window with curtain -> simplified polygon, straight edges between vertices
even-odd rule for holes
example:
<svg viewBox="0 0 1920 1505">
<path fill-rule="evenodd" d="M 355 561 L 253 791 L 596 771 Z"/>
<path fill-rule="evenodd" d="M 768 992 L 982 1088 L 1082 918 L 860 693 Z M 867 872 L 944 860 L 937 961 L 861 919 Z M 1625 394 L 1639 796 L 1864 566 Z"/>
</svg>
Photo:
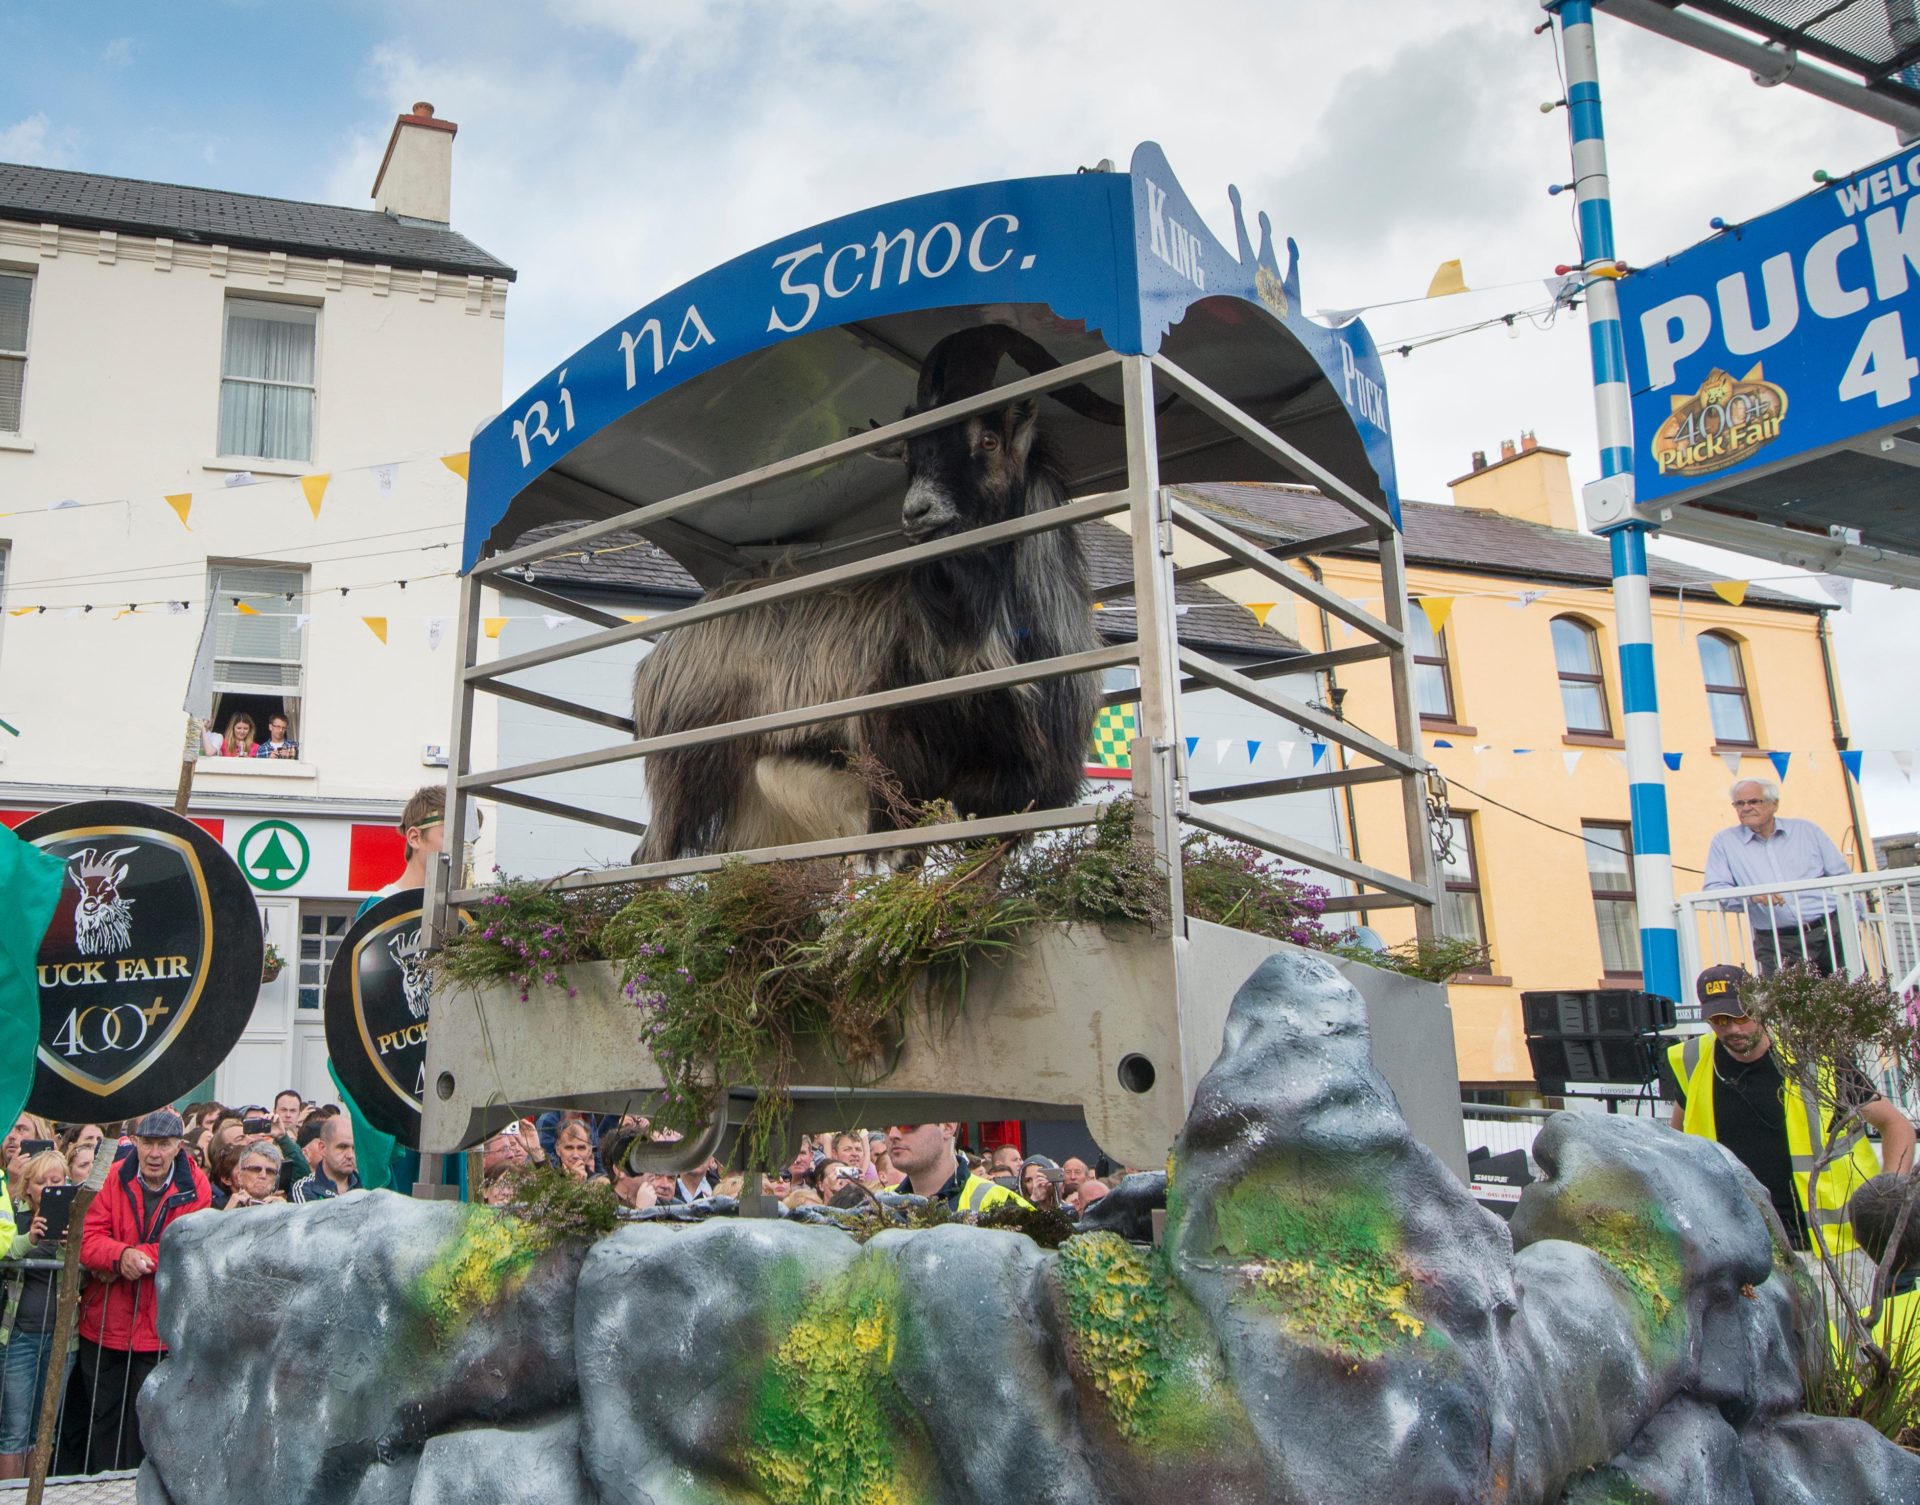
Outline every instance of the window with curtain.
<svg viewBox="0 0 1920 1505">
<path fill-rule="evenodd" d="M 237 297 L 227 300 L 220 401 L 219 448 L 220 454 L 299 461 L 311 461 L 316 369 L 317 309 Z"/>
<path fill-rule="evenodd" d="M 1581 826 L 1600 942 L 1604 973 L 1609 977 L 1640 978 L 1642 967 L 1636 897 L 1634 886 L 1630 826 L 1615 822 L 1583 822 Z"/>
<path fill-rule="evenodd" d="M 1413 687 L 1417 713 L 1425 720 L 1451 722 L 1457 720 L 1452 696 L 1446 631 L 1435 632 L 1424 610 L 1418 608 L 1417 599 L 1408 615 L 1407 629 L 1413 657 Z"/>
<path fill-rule="evenodd" d="M 270 716 L 281 713 L 289 719 L 289 733 L 296 742 L 301 738 L 300 707 L 303 691 L 303 634 L 299 629 L 299 616 L 306 611 L 304 570 L 220 565 L 209 571 L 215 617 L 213 686 L 216 700 L 213 728 L 224 733 L 234 714 L 243 711 L 253 719 L 257 741 L 264 738 Z"/>
<path fill-rule="evenodd" d="M 1450 859 L 1443 866 L 1444 885 L 1438 919 L 1441 932 L 1447 936 L 1484 945 L 1487 939 L 1472 816 L 1455 812 L 1453 819 L 1454 834 Z M 1490 971 L 1490 966 L 1484 963 L 1468 971 L 1483 974 Z"/>
<path fill-rule="evenodd" d="M 1610 736 L 1612 731 L 1597 631 L 1579 618 L 1561 616 L 1551 621 L 1552 640 L 1566 727 L 1569 732 Z"/>
<path fill-rule="evenodd" d="M 27 361 L 27 341 L 34 279 L 28 275 L 0 272 L 0 433 L 18 433 L 22 431 L 25 372 Z"/>
<path fill-rule="evenodd" d="M 1711 632 L 1700 635 L 1697 641 L 1714 735 L 1718 743 L 1753 747 L 1756 742 L 1746 677 L 1738 642 L 1725 634 Z"/>
</svg>

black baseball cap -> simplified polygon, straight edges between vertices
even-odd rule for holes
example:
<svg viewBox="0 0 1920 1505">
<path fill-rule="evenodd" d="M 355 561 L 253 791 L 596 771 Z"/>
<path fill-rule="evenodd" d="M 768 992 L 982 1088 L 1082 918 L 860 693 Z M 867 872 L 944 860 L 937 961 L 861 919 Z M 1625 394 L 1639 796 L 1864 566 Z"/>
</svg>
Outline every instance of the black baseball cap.
<svg viewBox="0 0 1920 1505">
<path fill-rule="evenodd" d="M 1739 989 L 1750 977 L 1745 968 L 1730 963 L 1705 968 L 1696 979 L 1696 991 L 1705 1019 L 1718 1016 L 1745 1017 L 1747 1010 L 1740 1000 Z"/>
</svg>

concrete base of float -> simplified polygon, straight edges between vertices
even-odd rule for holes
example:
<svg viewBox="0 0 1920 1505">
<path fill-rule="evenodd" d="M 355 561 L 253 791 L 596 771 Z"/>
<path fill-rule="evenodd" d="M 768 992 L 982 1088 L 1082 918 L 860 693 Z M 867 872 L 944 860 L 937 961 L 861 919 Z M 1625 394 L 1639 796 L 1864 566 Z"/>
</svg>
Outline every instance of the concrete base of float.
<svg viewBox="0 0 1920 1505">
<path fill-rule="evenodd" d="M 1135 1167 L 1160 1167 L 1189 1110 L 1196 1085 L 1217 1055 L 1234 992 L 1265 958 L 1301 948 L 1207 922 L 1191 921 L 1185 939 L 1085 926 L 1042 926 L 1009 958 L 971 970 L 964 1004 L 949 1020 L 918 1013 L 884 1073 L 857 1080 L 822 1048 L 803 1052 L 794 1090 L 795 1132 L 824 1132 L 855 1122 L 1081 1119 L 1110 1160 Z M 473 1145 L 512 1116 L 531 1107 L 638 1112 L 662 1082 L 656 1063 L 636 1038 L 634 1009 L 622 997 L 614 965 L 572 967 L 555 985 L 474 990 L 442 985 L 433 998 L 422 1147 L 445 1153 Z M 1366 1003 L 1374 1066 L 1392 1089 L 1413 1134 L 1463 1180 L 1467 1174 L 1450 1012 L 1445 987 L 1330 957 Z M 729 1104 L 732 1122 L 742 1121 L 751 1101 L 736 1093 Z"/>
</svg>

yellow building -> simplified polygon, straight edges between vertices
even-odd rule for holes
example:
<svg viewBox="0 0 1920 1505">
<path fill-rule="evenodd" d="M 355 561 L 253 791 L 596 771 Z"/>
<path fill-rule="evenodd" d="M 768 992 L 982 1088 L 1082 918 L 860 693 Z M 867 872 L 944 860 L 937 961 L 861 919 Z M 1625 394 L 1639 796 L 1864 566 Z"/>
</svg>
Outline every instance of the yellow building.
<svg viewBox="0 0 1920 1505">
<path fill-rule="evenodd" d="M 1492 951 L 1489 971 L 1450 987 L 1463 1087 L 1527 1089 L 1533 1081 L 1518 998 L 1522 990 L 1639 985 L 1617 653 L 1607 542 L 1579 531 L 1567 452 L 1537 446 L 1529 439 L 1450 484 L 1455 504 L 1403 503 L 1409 593 L 1430 603 L 1409 615 L 1416 641 L 1416 692 L 1427 754 L 1448 780 L 1458 836 L 1439 923 L 1444 933 L 1484 937 Z M 1655 645 L 1677 894 L 1697 891 L 1710 836 L 1734 823 L 1727 790 L 1735 777 L 1776 777 L 1769 753 L 1789 753 L 1780 810 L 1821 824 L 1857 867 L 1873 866 L 1850 781 L 1836 751 L 1847 744 L 1822 607 L 1755 584 L 1735 606 L 1712 589 L 1725 579 L 1681 564 L 1651 563 Z M 1346 515 L 1318 495 L 1293 488 L 1212 485 L 1182 492 L 1246 535 L 1269 545 L 1342 527 Z M 1393 870 L 1405 861 L 1399 797 L 1391 783 L 1353 789 L 1347 822 L 1358 855 Z M 1326 701 L 1357 726 L 1392 739 L 1385 665 L 1377 660 L 1334 670 Z M 1299 562 L 1341 594 L 1379 611 L 1377 566 L 1356 550 Z M 1312 652 L 1354 646 L 1361 638 L 1304 604 L 1282 628 Z M 1407 910 L 1382 908 L 1365 917 L 1389 941 L 1412 934 Z"/>
</svg>

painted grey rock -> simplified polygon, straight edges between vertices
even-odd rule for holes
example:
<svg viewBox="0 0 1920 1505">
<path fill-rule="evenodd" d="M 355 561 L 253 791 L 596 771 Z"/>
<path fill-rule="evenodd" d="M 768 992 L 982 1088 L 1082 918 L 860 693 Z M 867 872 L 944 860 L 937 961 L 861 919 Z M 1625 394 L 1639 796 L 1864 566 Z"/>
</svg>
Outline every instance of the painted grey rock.
<svg viewBox="0 0 1920 1505">
<path fill-rule="evenodd" d="M 1646 1125 L 1563 1114 L 1540 1137 L 1541 1179 L 1524 1192 L 1509 1230 L 1414 1140 L 1371 1063 L 1359 997 L 1324 959 L 1293 952 L 1267 960 L 1242 988 L 1165 1178 L 1145 1177 L 1123 1229 L 1164 1189 L 1168 1238 L 1157 1252 L 1108 1228 L 1084 1229 L 1051 1254 L 1013 1233 L 955 1225 L 883 1233 L 862 1247 L 841 1228 L 780 1219 L 629 1223 L 589 1248 L 536 1253 L 525 1226 L 491 1211 L 360 1194 L 317 1208 L 194 1216 L 170 1230 L 161 1265 L 161 1326 L 173 1349 L 141 1396 L 147 1505 L 450 1505 L 458 1499 L 593 1505 L 922 1501 L 945 1505 L 1374 1505 L 1594 1505 L 1613 1500 L 1724 1505 L 1920 1500 L 1920 1465 L 1864 1428 L 1798 1414 L 1805 1287 L 1750 1177 L 1715 1147 Z"/>
</svg>

